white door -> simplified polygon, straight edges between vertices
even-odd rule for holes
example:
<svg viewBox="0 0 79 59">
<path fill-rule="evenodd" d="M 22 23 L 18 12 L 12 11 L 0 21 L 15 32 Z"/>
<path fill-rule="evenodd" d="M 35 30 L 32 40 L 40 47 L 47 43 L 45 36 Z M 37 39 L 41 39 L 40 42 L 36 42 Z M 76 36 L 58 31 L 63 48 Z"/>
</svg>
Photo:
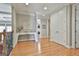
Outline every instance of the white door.
<svg viewBox="0 0 79 59">
<path fill-rule="evenodd" d="M 75 41 L 76 39 L 75 45 L 76 43 L 76 48 L 79 48 L 79 5 L 77 5 L 76 8 L 76 25 L 75 32 L 76 36 L 75 34 L 76 38 Z"/>
<path fill-rule="evenodd" d="M 51 40 L 52 40 L 60 44 L 65 45 L 66 41 L 66 9 L 65 8 L 60 11 L 56 13 L 51 16 Z"/>
</svg>

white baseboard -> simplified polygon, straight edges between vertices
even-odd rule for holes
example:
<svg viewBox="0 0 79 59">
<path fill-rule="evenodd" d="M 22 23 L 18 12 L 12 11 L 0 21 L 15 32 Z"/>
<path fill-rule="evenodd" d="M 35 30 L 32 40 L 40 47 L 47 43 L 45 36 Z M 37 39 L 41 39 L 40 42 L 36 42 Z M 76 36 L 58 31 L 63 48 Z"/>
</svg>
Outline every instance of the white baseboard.
<svg viewBox="0 0 79 59">
<path fill-rule="evenodd" d="M 65 47 L 70 48 L 72 48 L 70 46 L 66 45 L 65 46 Z"/>
<path fill-rule="evenodd" d="M 64 47 L 68 48 L 72 48 L 71 47 L 65 44 L 62 44 L 52 39 L 49 40 L 52 41 L 64 46 Z"/>
<path fill-rule="evenodd" d="M 17 43 L 13 45 L 13 48 L 15 48 L 15 47 Z"/>
<path fill-rule="evenodd" d="M 22 39 L 20 40 L 17 41 L 24 41 L 35 40 L 33 39 Z"/>
</svg>

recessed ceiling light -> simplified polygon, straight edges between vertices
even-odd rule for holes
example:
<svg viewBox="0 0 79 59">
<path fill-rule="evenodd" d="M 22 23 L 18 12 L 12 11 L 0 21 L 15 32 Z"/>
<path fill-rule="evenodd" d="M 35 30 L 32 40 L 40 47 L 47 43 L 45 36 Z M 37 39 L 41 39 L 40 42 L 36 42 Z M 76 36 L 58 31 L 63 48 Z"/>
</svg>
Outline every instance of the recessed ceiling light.
<svg viewBox="0 0 79 59">
<path fill-rule="evenodd" d="M 44 10 L 47 10 L 47 7 L 44 7 Z"/>
<path fill-rule="evenodd" d="M 25 5 L 29 5 L 29 3 L 25 3 Z"/>
<path fill-rule="evenodd" d="M 44 14 L 41 16 L 46 16 Z"/>
</svg>

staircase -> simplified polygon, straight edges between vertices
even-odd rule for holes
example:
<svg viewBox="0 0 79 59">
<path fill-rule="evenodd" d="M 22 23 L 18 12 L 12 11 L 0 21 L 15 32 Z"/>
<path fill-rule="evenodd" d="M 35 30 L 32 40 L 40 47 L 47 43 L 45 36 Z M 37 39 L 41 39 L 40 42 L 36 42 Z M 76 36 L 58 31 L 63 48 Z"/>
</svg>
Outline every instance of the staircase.
<svg viewBox="0 0 79 59">
<path fill-rule="evenodd" d="M 12 43 L 12 32 L 3 32 L 1 33 L 0 34 L 0 56 L 5 55 L 9 55 L 12 49 L 13 44 Z M 3 35 L 3 39 L 2 37 Z"/>
</svg>

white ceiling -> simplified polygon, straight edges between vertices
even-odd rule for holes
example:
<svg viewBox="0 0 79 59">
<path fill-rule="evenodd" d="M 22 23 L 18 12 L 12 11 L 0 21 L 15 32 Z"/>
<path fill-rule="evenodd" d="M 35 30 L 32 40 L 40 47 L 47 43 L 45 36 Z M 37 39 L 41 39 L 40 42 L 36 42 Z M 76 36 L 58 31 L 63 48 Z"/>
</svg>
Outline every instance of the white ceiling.
<svg viewBox="0 0 79 59">
<path fill-rule="evenodd" d="M 46 15 L 46 17 L 44 16 L 41 17 L 45 17 L 45 18 L 53 13 L 67 5 L 69 4 L 63 3 L 29 3 L 29 5 L 25 5 L 25 3 L 15 3 L 13 4 L 12 4 L 15 9 L 17 13 L 22 13 L 20 12 L 29 13 L 27 14 L 32 13 L 36 13 L 36 12 L 41 15 Z M 46 10 L 44 10 L 44 6 L 45 7 L 49 8 Z"/>
</svg>

